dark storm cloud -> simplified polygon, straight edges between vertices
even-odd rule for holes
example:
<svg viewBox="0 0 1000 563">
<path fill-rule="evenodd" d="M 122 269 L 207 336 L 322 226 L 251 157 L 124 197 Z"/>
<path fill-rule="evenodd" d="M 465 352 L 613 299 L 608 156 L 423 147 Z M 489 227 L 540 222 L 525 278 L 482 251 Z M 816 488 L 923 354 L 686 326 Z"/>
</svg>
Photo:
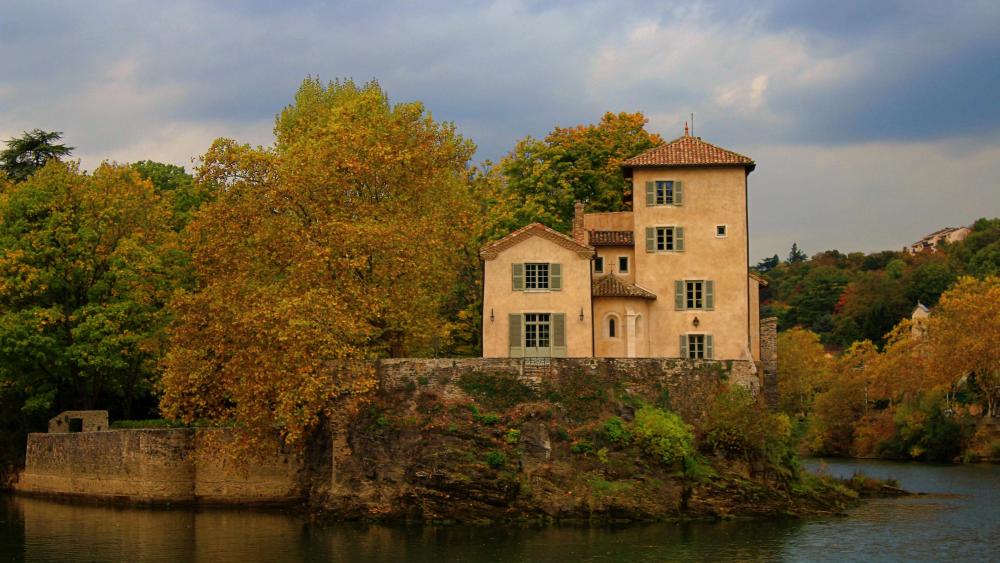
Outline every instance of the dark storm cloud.
<svg viewBox="0 0 1000 563">
<path fill-rule="evenodd" d="M 887 231 L 905 239 L 940 226 L 915 207 L 933 200 L 932 171 L 916 165 L 907 149 L 941 157 L 940 165 L 955 175 L 970 167 L 968 182 L 985 182 L 1000 165 L 980 156 L 1000 146 L 1000 33 L 1000 4 L 993 2 L 868 1 L 656 2 L 572 1 L 476 2 L 257 2 L 10 2 L 0 17 L 0 137 L 35 127 L 62 130 L 89 167 L 103 158 L 126 160 L 149 158 L 187 164 L 218 135 L 267 144 L 274 115 L 289 102 L 303 77 L 377 79 L 395 101 L 421 100 L 437 119 L 451 120 L 480 147 L 477 158 L 499 158 L 526 134 L 540 136 L 555 127 L 596 121 L 604 111 L 644 111 L 655 130 L 670 139 L 680 133 L 686 114 L 697 112 L 698 131 L 708 139 L 759 156 L 760 169 L 750 180 L 768 184 L 757 191 L 793 207 L 797 218 L 833 204 L 832 154 L 838 167 L 883 161 L 896 175 L 869 168 L 870 190 L 878 189 L 888 203 L 870 212 L 902 217 Z M 863 241 L 830 217 L 801 224 L 800 244 L 854 248 L 897 245 L 882 231 Z M 771 247 L 795 234 L 767 224 L 795 223 L 771 214 L 758 202 L 754 254 L 769 254 Z M 1000 197 L 976 186 L 979 208 L 1000 207 Z M 906 215 L 931 224 L 903 225 Z M 824 177 L 808 179 L 809 170 L 824 170 Z M 955 209 L 949 223 L 967 211 Z"/>
</svg>

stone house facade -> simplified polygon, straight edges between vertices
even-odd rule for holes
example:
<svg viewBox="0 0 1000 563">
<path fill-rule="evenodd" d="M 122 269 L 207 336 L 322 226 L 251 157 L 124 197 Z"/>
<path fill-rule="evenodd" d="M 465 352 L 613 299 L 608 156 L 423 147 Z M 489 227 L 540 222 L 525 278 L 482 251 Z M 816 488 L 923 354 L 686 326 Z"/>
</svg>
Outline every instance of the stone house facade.
<svg viewBox="0 0 1000 563">
<path fill-rule="evenodd" d="M 766 282 L 751 273 L 748 266 L 747 176 L 756 167 L 752 159 L 686 134 L 622 163 L 624 176 L 632 181 L 632 212 L 586 213 L 585 204 L 577 202 L 571 237 L 536 222 L 480 249 L 484 267 L 483 351 L 484 357 L 675 357 L 697 359 L 760 360 L 759 287 Z"/>
</svg>

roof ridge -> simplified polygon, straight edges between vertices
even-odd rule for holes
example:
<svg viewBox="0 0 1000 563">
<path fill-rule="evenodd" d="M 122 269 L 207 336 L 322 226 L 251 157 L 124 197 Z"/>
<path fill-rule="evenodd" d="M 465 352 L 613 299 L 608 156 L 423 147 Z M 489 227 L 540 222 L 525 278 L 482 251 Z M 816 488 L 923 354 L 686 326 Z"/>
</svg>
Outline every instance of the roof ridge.
<svg viewBox="0 0 1000 563">
<path fill-rule="evenodd" d="M 592 247 L 580 244 L 569 236 L 553 229 L 539 222 L 534 222 L 516 230 L 497 240 L 482 246 L 479 251 L 481 259 L 486 260 L 494 259 L 502 251 L 520 242 L 521 238 L 535 234 L 542 235 L 549 240 L 567 249 L 575 252 L 582 257 L 589 257 L 595 252 Z"/>
</svg>

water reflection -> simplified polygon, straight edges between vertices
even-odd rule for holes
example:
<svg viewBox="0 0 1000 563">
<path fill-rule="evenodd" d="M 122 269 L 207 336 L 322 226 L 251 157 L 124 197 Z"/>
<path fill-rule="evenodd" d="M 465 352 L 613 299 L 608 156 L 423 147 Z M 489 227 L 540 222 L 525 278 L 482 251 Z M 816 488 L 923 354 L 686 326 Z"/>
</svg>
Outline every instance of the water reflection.
<svg viewBox="0 0 1000 563">
<path fill-rule="evenodd" d="M 450 562 L 572 562 L 698 560 L 772 561 L 777 560 L 854 560 L 947 559 L 992 560 L 1000 550 L 1000 466 L 941 467 L 871 462 L 831 462 L 827 471 L 848 476 L 857 468 L 876 476 L 896 475 L 907 488 L 935 493 L 927 496 L 869 501 L 845 517 L 798 521 L 738 521 L 709 524 L 659 524 L 593 528 L 577 527 L 513 528 L 370 526 L 346 524 L 315 526 L 293 513 L 234 510 L 149 509 L 61 503 L 43 499 L 0 496 L 0 561 L 202 561 L 214 563 L 257 561 L 316 561 L 361 562 L 377 561 Z"/>
</svg>

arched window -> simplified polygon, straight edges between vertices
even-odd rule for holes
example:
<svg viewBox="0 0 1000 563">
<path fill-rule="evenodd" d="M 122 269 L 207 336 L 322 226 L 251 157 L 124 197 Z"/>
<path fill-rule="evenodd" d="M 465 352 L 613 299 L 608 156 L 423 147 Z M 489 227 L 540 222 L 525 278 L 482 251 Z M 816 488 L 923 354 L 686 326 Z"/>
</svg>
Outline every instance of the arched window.
<svg viewBox="0 0 1000 563">
<path fill-rule="evenodd" d="M 610 317 L 608 321 L 608 334 L 610 338 L 616 338 L 617 334 L 616 333 L 616 321 L 615 317 Z"/>
</svg>

